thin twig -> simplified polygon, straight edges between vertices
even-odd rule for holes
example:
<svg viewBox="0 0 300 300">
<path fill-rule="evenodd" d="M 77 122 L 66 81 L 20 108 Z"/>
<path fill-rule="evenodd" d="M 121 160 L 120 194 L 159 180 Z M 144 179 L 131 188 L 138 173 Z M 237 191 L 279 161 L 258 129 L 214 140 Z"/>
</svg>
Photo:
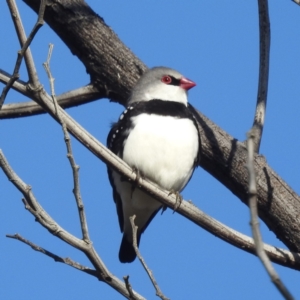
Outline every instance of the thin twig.
<svg viewBox="0 0 300 300">
<path fill-rule="evenodd" d="M 136 216 L 134 215 L 132 216 L 130 216 L 130 221 L 132 229 L 133 235 L 133 246 L 137 256 L 145 270 L 149 277 L 156 291 L 156 295 L 162 299 L 165 300 L 169 300 L 169 298 L 165 297 L 161 290 L 160 289 L 154 277 L 153 272 L 149 269 L 138 248 L 137 241 L 137 231 L 138 227 L 136 226 L 134 221 Z"/>
<path fill-rule="evenodd" d="M 74 187 L 73 192 L 75 197 L 79 215 L 82 233 L 82 237 L 85 242 L 91 243 L 89 235 L 86 216 L 80 190 L 79 177 L 79 167 L 76 163 L 73 154 L 71 140 L 65 123 L 59 112 L 57 100 L 55 94 L 54 83 L 54 79 L 51 73 L 50 66 L 50 62 L 54 45 L 50 43 L 49 50 L 47 60 L 43 65 L 46 71 L 50 83 L 51 95 L 55 108 L 56 114 L 60 123 L 61 124 L 67 149 L 67 156 L 71 166 L 73 174 L 73 179 Z"/>
<path fill-rule="evenodd" d="M 251 130 L 248 134 L 247 140 L 248 158 L 248 164 L 247 164 L 249 176 L 249 205 L 251 216 L 251 225 L 253 237 L 255 243 L 257 256 L 258 256 L 270 277 L 272 281 L 277 288 L 284 297 L 285 299 L 290 300 L 294 299 L 290 293 L 281 280 L 279 276 L 273 267 L 269 259 L 269 258 L 264 250 L 263 243 L 259 227 L 258 215 L 257 204 L 257 199 L 256 178 L 255 174 L 253 161 L 254 153 L 254 143 L 255 135 Z"/>
<path fill-rule="evenodd" d="M 268 9 L 268 0 L 258 0 L 259 20 L 260 44 L 260 53 L 259 78 L 257 100 L 255 115 L 253 125 L 254 143 L 254 151 L 258 154 L 262 137 L 263 130 L 266 111 L 267 99 L 268 88 L 269 68 L 270 41 L 270 25 Z"/>
<path fill-rule="evenodd" d="M 134 294 L 132 288 L 132 287 L 129 281 L 129 275 L 125 276 L 123 278 L 128 292 L 130 296 L 129 299 L 132 300 L 137 300 L 137 299 Z"/>
<path fill-rule="evenodd" d="M 21 41 L 24 37 L 25 33 L 24 32 L 24 28 L 22 25 L 19 13 L 16 4 L 14 0 L 8 0 L 7 2 L 11 13 L 22 48 L 18 53 L 18 54 L 13 74 L 9 81 L 3 89 L 0 98 L 0 111 L 2 107 L 6 97 L 9 91 L 13 84 L 19 77 L 19 71 L 22 61 L 27 49 L 28 48 L 39 29 L 44 23 L 43 19 L 46 3 L 46 1 L 44 0 L 41 1 L 40 8 L 38 16 L 38 19 L 26 41 L 23 45 Z M 30 81 L 36 83 L 37 78 L 36 73 L 34 69 L 30 68 L 30 65 L 26 64 Z"/>
<path fill-rule="evenodd" d="M 97 87 L 92 84 L 91 84 L 66 92 L 56 96 L 57 101 L 59 105 L 63 108 L 68 108 L 85 104 L 102 98 L 106 98 L 107 96 L 99 91 Z M 39 104 L 34 101 L 30 101 L 26 102 L 19 102 L 7 104 L 3 105 L 0 111 L 0 119 L 4 119 L 25 117 L 34 115 L 47 113 Z M 11 88 L 25 96 L 30 98 L 32 94 L 28 91 L 27 87 L 27 83 L 21 80 L 16 80 Z M 0 82 L 7 84 L 11 76 L 11 75 L 4 71 L 0 69 Z"/>
<path fill-rule="evenodd" d="M 56 262 L 58 262 L 63 263 L 83 272 L 98 278 L 98 274 L 97 271 L 89 268 L 80 264 L 69 258 L 63 258 L 39 246 L 24 238 L 20 235 L 19 234 L 15 234 L 11 235 L 12 234 L 7 234 L 6 237 L 18 240 L 24 243 L 29 246 L 34 250 L 43 254 L 51 258 Z"/>
</svg>

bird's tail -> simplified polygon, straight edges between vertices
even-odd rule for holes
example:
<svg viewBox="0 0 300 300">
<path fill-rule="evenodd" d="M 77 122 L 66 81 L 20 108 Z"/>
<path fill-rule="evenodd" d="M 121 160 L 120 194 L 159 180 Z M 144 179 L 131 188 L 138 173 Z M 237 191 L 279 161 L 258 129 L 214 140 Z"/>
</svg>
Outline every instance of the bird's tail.
<svg viewBox="0 0 300 300">
<path fill-rule="evenodd" d="M 128 237 L 128 235 L 124 233 L 120 247 L 119 254 L 119 258 L 120 262 L 125 263 L 130 263 L 134 261 L 136 257 L 136 253 L 132 244 L 132 236 L 129 240 Z M 138 230 L 137 235 L 137 245 L 139 246 L 141 234 Z"/>
</svg>

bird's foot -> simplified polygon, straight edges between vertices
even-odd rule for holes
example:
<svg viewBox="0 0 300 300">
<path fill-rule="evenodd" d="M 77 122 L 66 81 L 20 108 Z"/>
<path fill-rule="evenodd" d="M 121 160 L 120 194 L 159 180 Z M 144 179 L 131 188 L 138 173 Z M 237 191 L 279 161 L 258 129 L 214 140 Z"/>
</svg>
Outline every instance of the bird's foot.
<svg viewBox="0 0 300 300">
<path fill-rule="evenodd" d="M 168 207 L 166 205 L 162 205 L 162 208 L 161 215 L 166 211 Z"/>
<path fill-rule="evenodd" d="M 174 213 L 180 206 L 182 202 L 183 198 L 181 195 L 178 191 L 171 190 L 168 195 L 169 196 L 173 194 L 176 196 L 176 201 L 175 206 L 173 212 Z"/>
</svg>

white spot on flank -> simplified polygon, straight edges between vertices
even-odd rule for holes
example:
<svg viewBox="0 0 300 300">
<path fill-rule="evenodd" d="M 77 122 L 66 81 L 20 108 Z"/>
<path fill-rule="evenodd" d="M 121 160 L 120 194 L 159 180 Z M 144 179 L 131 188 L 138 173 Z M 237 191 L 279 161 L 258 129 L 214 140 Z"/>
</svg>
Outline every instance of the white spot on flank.
<svg viewBox="0 0 300 300">
<path fill-rule="evenodd" d="M 122 114 L 119 119 L 122 120 L 124 118 L 124 114 Z"/>
</svg>

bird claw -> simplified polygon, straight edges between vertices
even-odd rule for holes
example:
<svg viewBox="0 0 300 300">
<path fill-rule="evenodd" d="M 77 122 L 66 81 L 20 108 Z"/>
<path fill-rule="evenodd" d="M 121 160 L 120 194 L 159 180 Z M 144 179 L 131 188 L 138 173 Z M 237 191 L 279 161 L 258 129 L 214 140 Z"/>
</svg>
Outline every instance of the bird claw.
<svg viewBox="0 0 300 300">
<path fill-rule="evenodd" d="M 165 205 L 163 205 L 162 208 L 161 215 L 166 211 L 168 207 Z"/>
<path fill-rule="evenodd" d="M 168 196 L 172 195 L 173 193 L 176 197 L 176 201 L 173 211 L 174 214 L 175 212 L 180 206 L 182 202 L 183 198 L 179 192 L 177 191 L 172 190 L 172 191 L 169 192 Z"/>
</svg>

